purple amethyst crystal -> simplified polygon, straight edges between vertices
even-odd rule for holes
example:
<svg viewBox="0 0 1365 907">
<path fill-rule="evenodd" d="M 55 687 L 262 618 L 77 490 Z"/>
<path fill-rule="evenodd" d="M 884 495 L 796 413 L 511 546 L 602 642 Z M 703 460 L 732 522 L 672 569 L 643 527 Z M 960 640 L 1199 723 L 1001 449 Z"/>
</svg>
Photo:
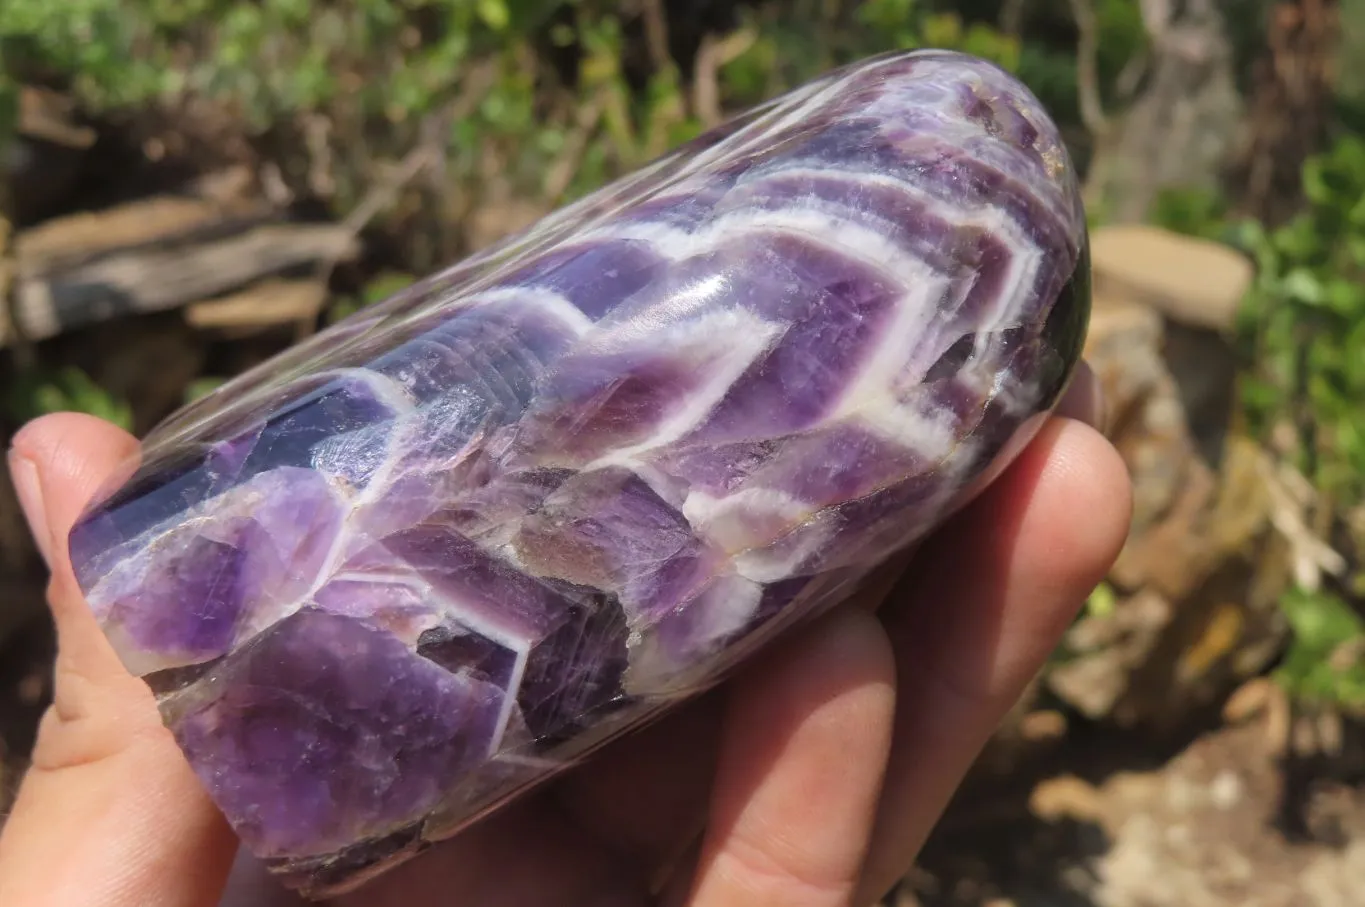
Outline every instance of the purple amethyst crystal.
<svg viewBox="0 0 1365 907">
<path fill-rule="evenodd" d="M 1054 125 L 1026 88 L 991 64 L 953 53 L 887 55 L 835 72 L 727 125 L 455 267 L 357 315 L 173 417 L 148 437 L 135 475 L 86 514 L 70 538 L 72 561 L 90 604 L 126 665 L 150 684 L 188 760 L 247 845 L 298 888 L 315 895 L 344 890 L 467 824 L 595 747 L 712 683 L 780 631 L 845 599 L 872 568 L 929 532 L 1001 470 L 1058 399 L 1078 359 L 1089 312 L 1087 237 L 1074 171 Z"/>
</svg>

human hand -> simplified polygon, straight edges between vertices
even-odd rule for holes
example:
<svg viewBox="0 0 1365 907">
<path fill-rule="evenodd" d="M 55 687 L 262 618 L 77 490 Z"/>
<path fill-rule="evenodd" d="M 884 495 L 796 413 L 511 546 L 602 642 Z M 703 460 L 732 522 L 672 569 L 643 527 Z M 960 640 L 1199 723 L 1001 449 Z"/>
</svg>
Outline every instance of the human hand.
<svg viewBox="0 0 1365 907">
<path fill-rule="evenodd" d="M 898 578 L 777 644 L 723 686 L 467 831 L 334 903 L 348 907 L 766 907 L 865 907 L 904 874 L 977 753 L 1044 661 L 1081 604 L 1109 568 L 1126 535 L 1131 503 L 1126 470 L 1113 448 L 1091 427 L 1097 394 L 1090 371 L 1083 369 L 1057 416 L 989 491 L 922 545 Z M 27 425 L 13 440 L 10 467 L 41 550 L 52 568 L 49 597 L 59 636 L 54 702 L 43 720 L 32 763 L 0 840 L 0 903 L 38 907 L 278 907 L 301 904 L 237 851 L 237 842 L 164 729 L 149 690 L 123 669 L 81 598 L 66 555 L 65 536 L 86 503 L 137 444 L 130 435 L 92 417 L 61 413 Z"/>
</svg>

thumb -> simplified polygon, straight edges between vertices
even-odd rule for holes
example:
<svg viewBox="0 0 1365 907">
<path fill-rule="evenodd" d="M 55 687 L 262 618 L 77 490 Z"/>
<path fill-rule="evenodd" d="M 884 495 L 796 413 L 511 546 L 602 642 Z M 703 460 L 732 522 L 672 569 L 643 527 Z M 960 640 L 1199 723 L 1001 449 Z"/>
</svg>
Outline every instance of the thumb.
<svg viewBox="0 0 1365 907">
<path fill-rule="evenodd" d="M 88 501 L 120 471 L 136 461 L 137 443 L 130 435 L 96 418 L 62 413 L 32 422 L 15 436 L 10 453 L 11 473 L 37 543 L 53 571 L 48 593 L 58 637 L 54 701 L 41 723 L 32 762 L 0 839 L 0 903 L 44 907 L 207 907 L 218 902 L 237 842 L 163 726 L 150 690 L 124 669 L 83 600 L 66 553 L 66 535 Z"/>
</svg>

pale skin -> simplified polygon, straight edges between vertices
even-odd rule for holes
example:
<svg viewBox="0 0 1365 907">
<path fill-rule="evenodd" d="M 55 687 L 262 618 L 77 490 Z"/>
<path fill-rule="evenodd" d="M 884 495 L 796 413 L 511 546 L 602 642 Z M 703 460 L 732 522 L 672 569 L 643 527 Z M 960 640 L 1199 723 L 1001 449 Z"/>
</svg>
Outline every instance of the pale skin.
<svg viewBox="0 0 1365 907">
<path fill-rule="evenodd" d="M 332 904 L 360 907 L 867 907 L 906 872 L 971 763 L 1056 644 L 1068 623 L 1115 559 L 1126 534 L 1131 505 L 1127 473 L 1116 451 L 1094 428 L 1099 398 L 1090 372 L 1083 368 L 1055 417 L 993 486 L 920 548 L 898 579 L 782 640 L 727 684 L 474 828 Z M 30 423 L 13 440 L 9 463 L 36 538 L 53 571 L 48 595 L 59 635 L 54 702 L 43 720 L 33 761 L 0 839 L 0 903 L 36 907 L 276 907 L 298 903 L 246 857 L 163 728 L 147 687 L 124 671 L 80 598 L 63 541 L 82 508 L 137 446 L 133 437 L 93 417 L 62 413 Z"/>
</svg>

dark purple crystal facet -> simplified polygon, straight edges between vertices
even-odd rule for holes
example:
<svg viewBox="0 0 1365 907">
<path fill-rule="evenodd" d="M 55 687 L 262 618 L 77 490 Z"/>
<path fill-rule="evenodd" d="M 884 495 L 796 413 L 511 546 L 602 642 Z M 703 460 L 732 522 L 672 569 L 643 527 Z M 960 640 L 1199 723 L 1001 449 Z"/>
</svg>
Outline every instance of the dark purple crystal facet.
<svg viewBox="0 0 1365 907">
<path fill-rule="evenodd" d="M 873 567 L 925 535 L 1001 470 L 1057 400 L 1078 359 L 1090 309 L 1086 229 L 1074 171 L 1054 125 L 1023 85 L 992 65 L 955 53 L 921 52 L 884 56 L 835 72 L 727 125 L 462 263 L 358 314 L 179 413 L 148 437 L 136 473 L 87 513 L 70 538 L 74 567 L 91 606 L 129 670 L 146 677 L 189 761 L 248 847 L 311 895 L 342 890 L 419 850 L 718 678 L 774 635 L 849 596 Z"/>
</svg>

